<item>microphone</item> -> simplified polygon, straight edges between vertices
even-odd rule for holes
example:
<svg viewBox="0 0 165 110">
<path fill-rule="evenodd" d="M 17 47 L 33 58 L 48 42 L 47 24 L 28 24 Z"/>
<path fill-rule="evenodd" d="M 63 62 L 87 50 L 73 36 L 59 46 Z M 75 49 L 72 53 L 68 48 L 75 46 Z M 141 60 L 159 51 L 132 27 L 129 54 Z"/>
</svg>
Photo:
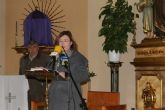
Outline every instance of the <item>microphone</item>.
<svg viewBox="0 0 165 110">
<path fill-rule="evenodd" d="M 53 62 L 52 67 L 52 71 L 54 71 L 55 67 L 55 63 L 57 59 L 61 53 L 62 51 L 62 47 L 58 45 L 57 44 L 54 48 L 54 51 L 50 53 L 52 54 L 48 55 L 52 57 L 52 64 Z"/>
<path fill-rule="evenodd" d="M 61 65 L 67 68 L 68 68 L 68 66 L 69 62 L 68 64 L 69 60 L 68 58 L 65 54 L 61 54 L 60 57 L 60 59 Z"/>
<path fill-rule="evenodd" d="M 60 56 L 61 57 L 60 60 L 61 60 L 61 63 L 62 65 L 69 69 L 69 57 L 68 54 L 66 52 L 63 46 L 61 47 L 63 49 L 63 54 L 61 54 L 61 56 Z M 62 56 L 62 57 L 61 56 Z"/>
<path fill-rule="evenodd" d="M 50 56 L 57 56 L 55 57 L 60 56 L 58 55 L 62 53 L 62 47 L 58 45 L 57 44 L 54 48 L 54 50 L 55 51 L 51 52 Z"/>
</svg>

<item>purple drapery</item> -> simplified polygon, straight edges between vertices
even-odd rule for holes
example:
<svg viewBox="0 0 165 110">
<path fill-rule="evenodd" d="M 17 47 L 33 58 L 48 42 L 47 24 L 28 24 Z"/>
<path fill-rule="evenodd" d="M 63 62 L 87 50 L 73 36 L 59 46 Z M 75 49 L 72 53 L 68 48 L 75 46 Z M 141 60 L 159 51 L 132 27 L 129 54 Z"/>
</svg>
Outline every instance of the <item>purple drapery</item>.
<svg viewBox="0 0 165 110">
<path fill-rule="evenodd" d="M 51 23 L 49 19 L 46 15 L 41 12 L 37 10 L 34 11 L 27 16 L 24 22 L 24 46 L 26 47 L 29 43 L 31 41 L 35 41 L 40 45 L 52 46 L 53 44 L 51 32 Z"/>
</svg>

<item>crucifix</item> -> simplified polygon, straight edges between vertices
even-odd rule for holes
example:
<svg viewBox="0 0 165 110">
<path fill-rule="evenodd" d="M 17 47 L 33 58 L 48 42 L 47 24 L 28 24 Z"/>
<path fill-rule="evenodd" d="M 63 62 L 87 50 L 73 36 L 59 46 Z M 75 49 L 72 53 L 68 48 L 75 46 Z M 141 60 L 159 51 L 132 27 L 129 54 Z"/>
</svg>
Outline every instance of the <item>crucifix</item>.
<svg viewBox="0 0 165 110">
<path fill-rule="evenodd" d="M 16 99 L 16 96 L 12 96 L 10 91 L 7 97 L 6 95 L 6 98 L 10 104 L 11 102 L 12 99 Z"/>
</svg>

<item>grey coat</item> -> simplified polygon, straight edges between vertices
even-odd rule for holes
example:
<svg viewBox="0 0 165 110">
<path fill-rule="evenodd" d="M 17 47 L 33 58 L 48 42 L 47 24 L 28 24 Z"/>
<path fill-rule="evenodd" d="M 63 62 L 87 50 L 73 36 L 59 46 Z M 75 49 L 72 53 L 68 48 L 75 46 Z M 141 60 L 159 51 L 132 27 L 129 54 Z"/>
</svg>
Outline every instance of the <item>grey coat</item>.
<svg viewBox="0 0 165 110">
<path fill-rule="evenodd" d="M 64 80 L 56 78 L 53 80 L 49 88 L 49 102 L 48 104 L 49 110 L 82 110 L 81 106 L 80 108 L 81 101 L 77 91 L 74 86 L 72 81 L 70 77 L 70 74 L 72 74 L 73 78 L 74 79 L 79 90 L 81 93 L 80 86 L 81 84 L 88 81 L 89 80 L 88 69 L 87 70 L 88 63 L 87 59 L 81 54 L 79 52 L 75 51 L 73 51 L 69 59 L 69 64 L 70 70 L 67 69 L 67 68 L 59 66 L 57 69 L 59 71 L 63 71 L 68 72 L 68 77 Z"/>
</svg>

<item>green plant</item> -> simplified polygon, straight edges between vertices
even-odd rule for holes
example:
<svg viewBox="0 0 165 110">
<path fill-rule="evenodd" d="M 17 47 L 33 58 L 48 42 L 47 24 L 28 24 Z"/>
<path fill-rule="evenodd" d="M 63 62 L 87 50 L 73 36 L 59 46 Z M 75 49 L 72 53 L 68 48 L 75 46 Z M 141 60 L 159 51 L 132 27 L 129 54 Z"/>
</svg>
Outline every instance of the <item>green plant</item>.
<svg viewBox="0 0 165 110">
<path fill-rule="evenodd" d="M 105 6 L 101 8 L 101 12 L 99 15 L 99 19 L 102 20 L 102 26 L 100 30 L 99 31 L 99 36 L 104 36 L 105 38 L 105 40 L 103 44 L 103 50 L 107 53 L 108 53 L 110 49 L 111 51 L 115 50 L 116 52 L 123 53 L 127 52 L 127 45 L 128 37 L 128 33 L 132 33 L 133 34 L 135 29 L 134 20 L 134 14 L 132 11 L 132 6 L 127 4 L 129 3 L 128 2 L 124 0 L 117 0 L 113 5 L 113 0 L 108 0 L 108 1 Z M 103 19 L 100 18 L 104 17 L 103 18 Z"/>
<path fill-rule="evenodd" d="M 89 70 L 89 77 L 93 77 L 96 76 L 96 73 L 92 72 L 94 71 L 90 72 Z"/>
</svg>

